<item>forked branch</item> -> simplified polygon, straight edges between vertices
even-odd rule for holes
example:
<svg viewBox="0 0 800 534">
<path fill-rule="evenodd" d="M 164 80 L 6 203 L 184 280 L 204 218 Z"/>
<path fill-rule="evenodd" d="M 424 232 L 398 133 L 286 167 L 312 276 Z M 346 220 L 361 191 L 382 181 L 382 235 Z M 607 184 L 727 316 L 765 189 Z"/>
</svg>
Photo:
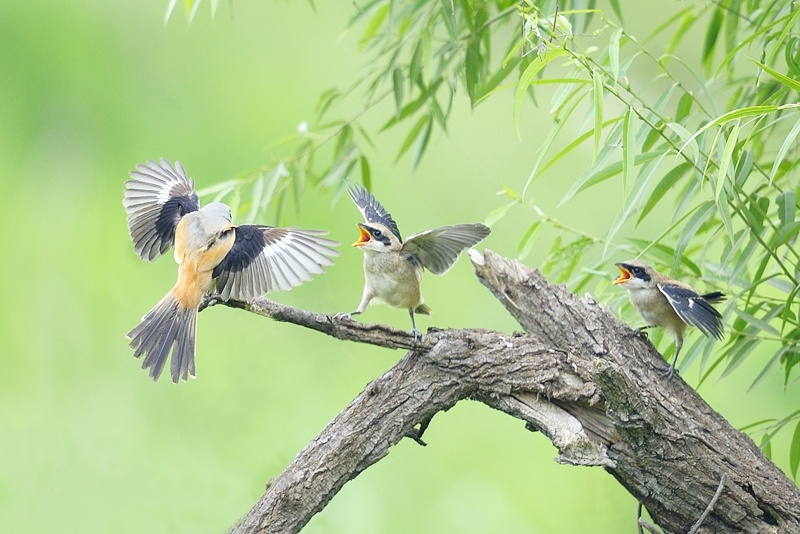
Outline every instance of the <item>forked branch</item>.
<svg viewBox="0 0 800 534">
<path fill-rule="evenodd" d="M 235 533 L 298 532 L 347 482 L 387 454 L 404 436 L 414 436 L 415 427 L 463 399 L 471 398 L 522 420 L 548 437 L 559 450 L 558 462 L 603 467 L 646 507 L 654 521 L 668 532 L 684 531 L 702 523 L 697 532 L 800 532 L 800 491 L 755 445 L 749 437 L 733 428 L 678 377 L 665 381 L 657 371 L 667 364 L 647 341 L 635 335 L 606 308 L 588 297 L 581 300 L 561 286 L 550 285 L 537 271 L 489 252 L 471 252 L 475 273 L 525 329 L 527 334 L 507 334 L 476 329 L 431 330 L 417 346 L 410 334 L 380 325 L 369 325 L 304 311 L 262 299 L 248 303 L 232 302 L 222 303 L 281 321 L 291 322 L 341 339 L 410 350 L 392 369 L 373 381 L 273 480 L 257 503 L 230 531 Z"/>
</svg>

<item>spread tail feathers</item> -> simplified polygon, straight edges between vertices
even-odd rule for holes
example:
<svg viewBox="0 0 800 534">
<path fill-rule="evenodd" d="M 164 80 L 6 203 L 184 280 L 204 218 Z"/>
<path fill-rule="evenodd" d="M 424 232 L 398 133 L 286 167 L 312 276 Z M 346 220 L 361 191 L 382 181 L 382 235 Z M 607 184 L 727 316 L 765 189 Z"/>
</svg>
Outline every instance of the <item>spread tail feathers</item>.
<svg viewBox="0 0 800 534">
<path fill-rule="evenodd" d="M 130 346 L 135 349 L 134 358 L 145 356 L 142 367 L 149 370 L 149 375 L 154 381 L 158 379 L 165 365 L 168 355 L 172 350 L 172 357 L 170 369 L 173 382 L 177 383 L 179 379 L 187 380 L 188 376 L 195 377 L 195 366 L 194 357 L 197 308 L 187 309 L 180 307 L 171 291 L 151 310 L 143 318 L 140 323 L 126 335 L 131 339 Z"/>
</svg>

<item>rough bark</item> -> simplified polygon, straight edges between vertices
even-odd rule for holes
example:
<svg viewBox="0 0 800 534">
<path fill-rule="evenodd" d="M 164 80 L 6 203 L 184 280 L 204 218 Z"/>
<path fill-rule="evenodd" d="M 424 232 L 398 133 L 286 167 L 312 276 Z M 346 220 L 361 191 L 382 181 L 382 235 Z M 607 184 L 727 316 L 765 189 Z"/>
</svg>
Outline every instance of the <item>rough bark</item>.
<svg viewBox="0 0 800 534">
<path fill-rule="evenodd" d="M 762 454 L 749 437 L 733 428 L 677 376 L 667 380 L 662 373 L 667 364 L 647 340 L 635 334 L 606 308 L 587 296 L 581 300 L 561 286 L 552 286 L 537 271 L 489 252 L 470 254 L 478 277 L 527 331 L 523 334 L 507 334 L 476 329 L 430 331 L 417 346 L 409 334 L 382 325 L 369 325 L 307 312 L 262 299 L 247 303 L 223 303 L 282 321 L 295 323 L 341 339 L 410 350 L 394 367 L 368 385 L 268 486 L 266 492 L 230 533 L 297 532 L 336 495 L 345 483 L 382 458 L 405 436 L 415 436 L 415 427 L 463 399 L 470 398 L 525 421 L 529 427 L 543 432 L 559 450 L 558 462 L 603 467 L 646 507 L 654 521 L 667 532 L 800 532 L 800 489 Z"/>
</svg>

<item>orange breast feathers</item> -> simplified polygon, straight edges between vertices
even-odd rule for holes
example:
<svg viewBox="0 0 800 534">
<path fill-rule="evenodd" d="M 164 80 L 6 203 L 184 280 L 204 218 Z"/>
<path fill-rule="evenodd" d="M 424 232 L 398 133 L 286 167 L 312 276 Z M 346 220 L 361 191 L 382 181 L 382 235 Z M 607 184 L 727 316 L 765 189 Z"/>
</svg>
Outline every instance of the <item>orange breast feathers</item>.
<svg viewBox="0 0 800 534">
<path fill-rule="evenodd" d="M 190 235 L 192 229 L 196 230 L 197 226 L 192 225 L 186 216 L 177 224 L 175 239 L 175 258 L 179 265 L 178 280 L 171 291 L 182 308 L 197 308 L 205 292 L 212 286 L 212 271 L 225 257 L 232 247 L 235 239 L 233 231 L 221 238 L 216 235 L 204 236 Z"/>
</svg>

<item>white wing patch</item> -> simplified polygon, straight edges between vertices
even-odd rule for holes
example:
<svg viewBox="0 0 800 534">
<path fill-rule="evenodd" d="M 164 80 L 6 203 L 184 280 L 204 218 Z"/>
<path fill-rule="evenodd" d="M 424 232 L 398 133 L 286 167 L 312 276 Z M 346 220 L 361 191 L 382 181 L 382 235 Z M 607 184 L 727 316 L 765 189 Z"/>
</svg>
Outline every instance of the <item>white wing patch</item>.
<svg viewBox="0 0 800 534">
<path fill-rule="evenodd" d="M 230 252 L 214 271 L 213 275 L 217 280 L 217 289 L 223 299 L 249 300 L 274 290 L 288 290 L 312 279 L 313 275 L 324 273 L 324 267 L 334 264 L 330 257 L 338 256 L 339 252 L 334 249 L 340 243 L 323 237 L 327 232 L 315 230 L 304 230 L 292 228 L 276 228 L 252 225 L 237 226 L 236 240 Z"/>
<path fill-rule="evenodd" d="M 722 316 L 704 297 L 687 288 L 673 284 L 662 283 L 657 286 L 681 320 L 688 324 L 697 328 L 706 336 L 712 336 L 718 339 L 723 338 Z"/>
<path fill-rule="evenodd" d="M 136 169 L 130 173 L 132 179 L 126 182 L 123 203 L 126 210 L 129 229 L 136 253 L 144 259 L 152 261 L 167 251 L 174 242 L 175 227 L 182 216 L 199 208 L 198 198 L 194 192 L 193 183 L 187 176 L 184 168 L 178 161 L 174 167 L 166 160 L 162 158 L 159 164 L 149 160 L 146 165 L 138 165 Z"/>
</svg>

